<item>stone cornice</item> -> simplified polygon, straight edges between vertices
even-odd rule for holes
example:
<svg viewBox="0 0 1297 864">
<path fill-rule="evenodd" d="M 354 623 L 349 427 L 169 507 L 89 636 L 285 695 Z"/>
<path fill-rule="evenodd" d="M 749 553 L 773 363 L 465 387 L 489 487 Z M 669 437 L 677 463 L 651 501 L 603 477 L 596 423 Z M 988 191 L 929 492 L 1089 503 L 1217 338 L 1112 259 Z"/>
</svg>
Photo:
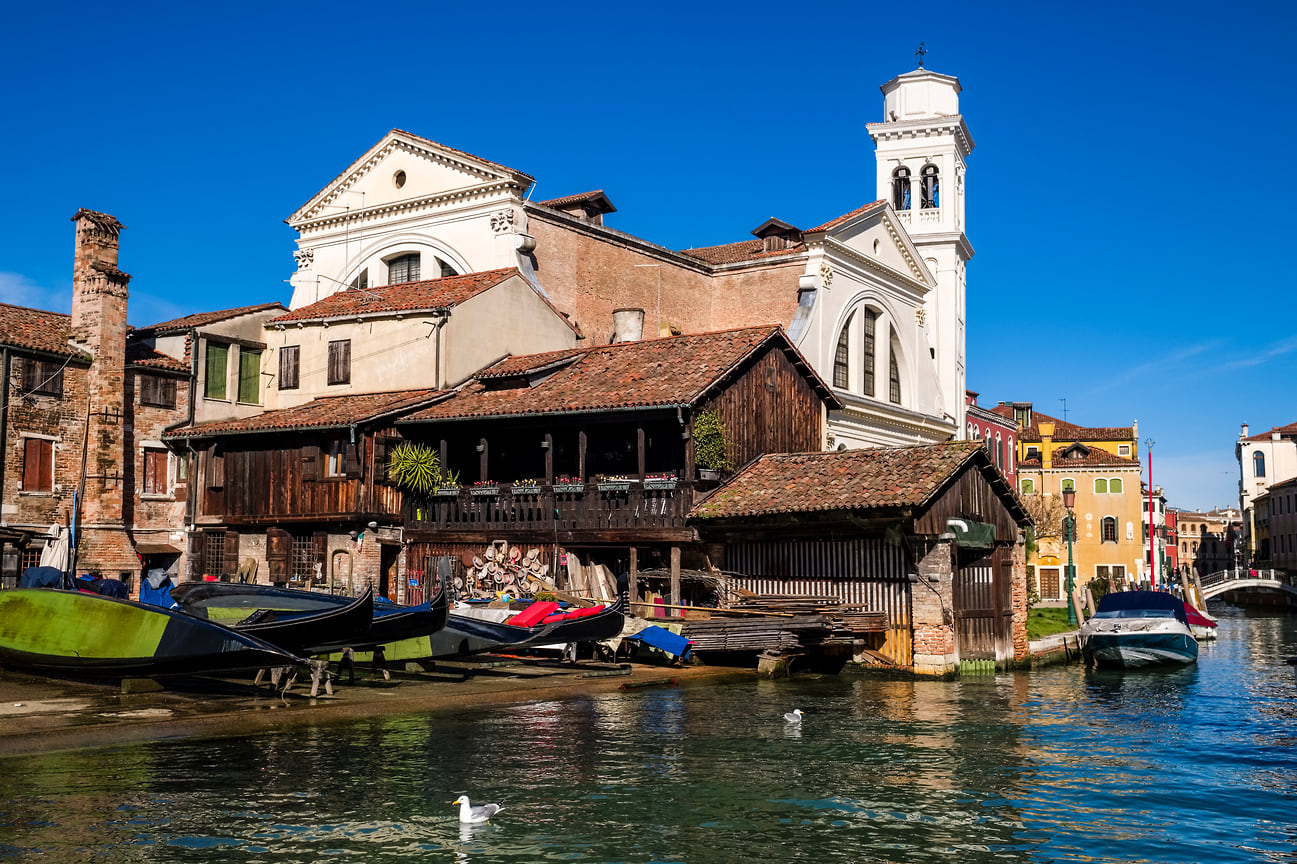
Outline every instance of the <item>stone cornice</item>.
<svg viewBox="0 0 1297 864">
<path fill-rule="evenodd" d="M 429 196 L 349 211 L 299 222 L 294 225 L 302 236 L 351 223 L 358 222 L 364 223 L 376 217 L 407 216 L 445 206 L 479 200 L 484 201 L 501 192 L 512 193 L 512 197 L 520 197 L 523 188 L 510 181 L 503 180 L 494 183 L 469 187 Z"/>
<path fill-rule="evenodd" d="M 840 410 L 830 411 L 829 423 L 833 422 L 835 417 L 841 417 L 849 422 L 867 420 L 875 425 L 899 430 L 913 434 L 922 432 L 943 434 L 952 438 L 958 430 L 954 419 L 940 418 L 891 403 L 833 388 L 844 407 Z"/>
<path fill-rule="evenodd" d="M 811 248 L 822 248 L 824 252 L 836 260 L 841 260 L 855 265 L 862 270 L 871 271 L 899 284 L 908 290 L 919 299 L 931 292 L 935 286 L 927 283 L 920 278 L 916 278 L 887 266 L 880 261 L 862 253 L 831 237 L 825 237 Z"/>
<path fill-rule="evenodd" d="M 876 144 L 881 140 L 895 141 L 928 137 L 944 134 L 951 134 L 959 145 L 961 158 L 966 158 L 976 146 L 961 115 L 949 115 L 944 117 L 880 122 L 866 124 L 867 131 Z"/>
</svg>

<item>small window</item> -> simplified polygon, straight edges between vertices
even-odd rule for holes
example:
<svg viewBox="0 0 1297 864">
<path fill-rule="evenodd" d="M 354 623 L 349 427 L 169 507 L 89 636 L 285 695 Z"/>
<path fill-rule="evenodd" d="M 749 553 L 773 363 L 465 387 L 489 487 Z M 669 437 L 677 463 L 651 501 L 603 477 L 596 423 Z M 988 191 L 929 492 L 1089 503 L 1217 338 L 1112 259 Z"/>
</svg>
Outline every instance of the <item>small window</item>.
<svg viewBox="0 0 1297 864">
<path fill-rule="evenodd" d="M 217 400 L 226 400 L 228 358 L 229 348 L 228 344 L 208 342 L 206 349 L 205 385 L 204 392 L 205 398 Z"/>
<path fill-rule="evenodd" d="M 341 477 L 346 476 L 347 470 L 346 448 L 344 442 L 336 440 L 328 443 L 325 462 L 325 476 L 332 477 Z"/>
<path fill-rule="evenodd" d="M 367 290 L 369 286 L 368 269 L 366 268 L 351 282 L 350 287 L 353 289 L 363 291 Z"/>
<path fill-rule="evenodd" d="M 893 173 L 893 208 L 898 211 L 907 211 L 911 209 L 911 184 L 909 168 L 899 167 Z"/>
<path fill-rule="evenodd" d="M 161 449 L 145 449 L 143 454 L 144 466 L 144 480 L 142 490 L 144 494 L 168 494 L 168 451 Z"/>
<path fill-rule="evenodd" d="M 1255 452 L 1253 457 L 1254 475 L 1256 477 L 1265 477 L 1265 457 L 1263 453 L 1259 451 Z"/>
<path fill-rule="evenodd" d="M 48 439 L 34 438 L 26 438 L 24 442 L 23 492 L 53 492 L 54 442 Z"/>
<path fill-rule="evenodd" d="M 259 404 L 259 392 L 261 352 L 241 347 L 239 353 L 239 379 L 238 402 L 245 404 Z"/>
<path fill-rule="evenodd" d="M 1102 518 L 1101 529 L 1101 542 L 1117 542 L 1117 521 L 1114 517 L 1109 516 Z"/>
<path fill-rule="evenodd" d="M 328 352 L 328 362 L 327 383 L 331 385 L 350 384 L 351 340 L 329 341 Z"/>
<path fill-rule="evenodd" d="M 1060 488 L 1061 491 L 1075 491 L 1075 483 L 1073 478 L 1065 478 L 1061 481 Z"/>
<path fill-rule="evenodd" d="M 1039 448 L 1034 446 L 1028 445 L 1026 453 L 1026 458 L 1031 459 L 1039 457 Z"/>
<path fill-rule="evenodd" d="M 63 390 L 63 364 L 34 358 L 24 358 L 22 388 L 27 393 L 54 396 L 62 396 Z"/>
<path fill-rule="evenodd" d="M 279 378 L 278 388 L 282 390 L 297 389 L 299 385 L 300 351 L 300 345 L 291 345 L 280 348 L 279 359 Z"/>
<path fill-rule="evenodd" d="M 1109 491 L 1107 478 L 1096 478 L 1094 481 L 1094 490 L 1096 494 L 1105 494 Z"/>
<path fill-rule="evenodd" d="M 933 165 L 924 166 L 922 171 L 921 202 L 921 209 L 934 209 L 940 207 L 940 193 L 939 172 L 937 166 Z"/>
<path fill-rule="evenodd" d="M 1118 456 L 1129 458 L 1131 454 L 1131 446 L 1127 444 L 1122 444 L 1118 446 Z"/>
<path fill-rule="evenodd" d="M 1123 481 L 1119 478 L 1111 478 L 1108 482 L 1108 492 L 1114 494 L 1120 494 L 1123 490 Z"/>
<path fill-rule="evenodd" d="M 168 408 L 176 408 L 177 385 L 175 379 L 155 375 L 143 374 L 136 379 L 139 390 L 140 405 Z"/>
<path fill-rule="evenodd" d="M 439 273 L 442 278 L 456 276 L 458 274 L 454 267 L 446 262 L 438 258 L 433 260 L 435 260 L 439 268 Z"/>
<path fill-rule="evenodd" d="M 897 353 L 894 344 L 889 352 L 889 400 L 894 404 L 901 404 L 901 383 Z"/>
<path fill-rule="evenodd" d="M 1126 570 L 1124 565 L 1112 565 L 1111 570 L 1111 577 L 1115 585 L 1123 585 L 1125 578 Z"/>
<path fill-rule="evenodd" d="M 420 253 L 411 253 L 391 259 L 388 263 L 388 284 L 394 285 L 420 280 Z"/>
<path fill-rule="evenodd" d="M 203 568 L 206 573 L 212 575 L 220 575 L 224 573 L 225 567 L 226 532 L 222 530 L 209 530 L 204 533 L 204 541 Z"/>
<path fill-rule="evenodd" d="M 1020 482 L 1020 487 L 1022 494 L 1032 494 L 1035 492 L 1033 480 L 1024 478 Z"/>
<path fill-rule="evenodd" d="M 854 316 L 853 312 L 840 332 L 835 351 L 834 366 L 833 370 L 834 386 L 844 389 L 849 387 L 849 345 L 850 329 Z"/>
</svg>

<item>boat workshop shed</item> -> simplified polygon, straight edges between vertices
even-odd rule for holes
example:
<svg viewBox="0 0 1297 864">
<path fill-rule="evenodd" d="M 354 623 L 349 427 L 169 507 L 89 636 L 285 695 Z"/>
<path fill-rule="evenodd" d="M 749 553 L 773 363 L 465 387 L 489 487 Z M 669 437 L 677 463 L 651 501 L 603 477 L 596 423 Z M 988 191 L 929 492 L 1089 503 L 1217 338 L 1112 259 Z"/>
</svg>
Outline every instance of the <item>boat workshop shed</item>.
<svg viewBox="0 0 1297 864">
<path fill-rule="evenodd" d="M 837 597 L 842 603 L 888 613 L 888 631 L 877 652 L 919 674 L 945 675 L 957 670 L 961 660 L 988 659 L 1006 665 L 1027 657 L 1025 551 L 1022 529 L 1031 523 L 1018 498 L 979 442 L 953 442 L 909 447 L 763 455 L 699 502 L 689 515 L 714 565 L 729 575 L 731 587 L 754 593 Z"/>
</svg>

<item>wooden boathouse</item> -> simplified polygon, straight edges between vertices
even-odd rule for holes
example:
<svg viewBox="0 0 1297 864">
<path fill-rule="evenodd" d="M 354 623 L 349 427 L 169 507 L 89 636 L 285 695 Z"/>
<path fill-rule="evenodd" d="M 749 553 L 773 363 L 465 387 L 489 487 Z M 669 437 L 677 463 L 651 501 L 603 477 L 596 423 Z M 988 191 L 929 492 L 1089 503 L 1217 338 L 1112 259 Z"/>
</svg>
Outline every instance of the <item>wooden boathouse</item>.
<svg viewBox="0 0 1297 864">
<path fill-rule="evenodd" d="M 560 572 L 569 553 L 630 575 L 633 600 L 647 585 L 641 570 L 663 574 L 650 587 L 670 605 L 699 600 L 682 571 L 705 568 L 689 516 L 696 499 L 714 485 L 698 462 L 699 422 L 704 413 L 721 422 L 727 462 L 739 466 L 766 453 L 822 448 L 827 411 L 840 405 L 776 325 L 556 351 L 510 358 L 485 369 L 455 393 L 395 423 L 402 436 L 437 449 L 443 469 L 459 475 L 461 485 L 424 497 L 406 495 L 403 529 L 411 561 L 449 555 L 459 569 L 494 544 L 539 549 L 553 572 Z"/>
<path fill-rule="evenodd" d="M 757 594 L 824 596 L 888 614 L 888 630 L 876 649 L 896 664 L 922 674 L 947 674 L 957 670 L 961 660 L 990 659 L 1002 665 L 1027 658 L 1025 562 L 1022 529 L 1031 523 L 1015 494 L 978 441 L 907 447 L 764 455 L 708 495 L 692 510 L 690 522 L 697 530 L 713 564 L 728 575 L 730 586 Z"/>
</svg>

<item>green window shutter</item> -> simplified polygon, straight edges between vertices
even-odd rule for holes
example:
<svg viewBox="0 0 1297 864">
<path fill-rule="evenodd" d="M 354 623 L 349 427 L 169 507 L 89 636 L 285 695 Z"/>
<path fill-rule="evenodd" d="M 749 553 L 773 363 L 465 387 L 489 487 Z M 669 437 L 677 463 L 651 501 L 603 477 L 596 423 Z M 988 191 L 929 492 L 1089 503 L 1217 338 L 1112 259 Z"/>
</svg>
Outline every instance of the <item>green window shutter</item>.
<svg viewBox="0 0 1297 864">
<path fill-rule="evenodd" d="M 261 352 L 241 348 L 239 354 L 239 383 L 238 402 L 248 404 L 259 404 L 259 389 Z"/>
<path fill-rule="evenodd" d="M 229 345 L 207 342 L 206 354 L 205 387 L 204 393 L 205 397 L 211 399 L 226 399 L 228 353 Z"/>
</svg>

